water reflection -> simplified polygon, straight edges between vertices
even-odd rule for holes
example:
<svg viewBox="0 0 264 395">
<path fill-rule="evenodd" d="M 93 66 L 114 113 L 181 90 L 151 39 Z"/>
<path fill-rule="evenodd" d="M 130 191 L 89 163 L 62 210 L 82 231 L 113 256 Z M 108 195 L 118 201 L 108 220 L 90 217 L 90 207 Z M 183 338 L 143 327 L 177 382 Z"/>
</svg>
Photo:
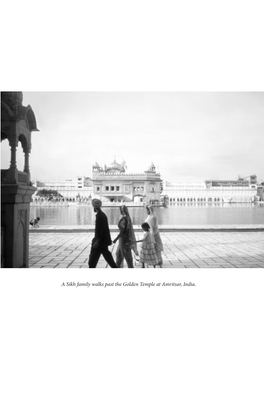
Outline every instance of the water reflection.
<svg viewBox="0 0 264 395">
<path fill-rule="evenodd" d="M 264 205 L 256 204 L 246 204 L 240 203 L 234 204 L 202 203 L 176 204 L 171 205 L 167 208 L 159 207 L 155 208 L 160 225 L 203 225 L 238 224 L 264 224 Z M 31 207 L 30 212 L 30 218 L 35 218 L 38 216 L 41 218 L 40 225 L 92 225 L 95 221 L 95 214 L 91 206 L 70 205 L 69 207 Z M 131 216 L 132 220 L 135 225 L 139 225 L 143 223 L 147 216 L 146 212 L 144 207 L 129 207 L 129 212 Z M 107 207 L 102 209 L 106 213 L 110 225 L 117 225 L 120 218 L 120 212 L 119 207 Z"/>
</svg>

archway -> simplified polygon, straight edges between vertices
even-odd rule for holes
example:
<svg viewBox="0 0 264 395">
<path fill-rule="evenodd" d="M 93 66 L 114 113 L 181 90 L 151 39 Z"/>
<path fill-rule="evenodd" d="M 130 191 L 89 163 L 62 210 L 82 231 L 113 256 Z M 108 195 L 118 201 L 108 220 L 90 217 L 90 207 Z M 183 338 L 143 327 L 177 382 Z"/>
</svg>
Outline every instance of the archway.
<svg viewBox="0 0 264 395">
<path fill-rule="evenodd" d="M 133 201 L 137 203 L 139 202 L 143 202 L 144 200 L 144 196 L 146 195 L 142 194 L 138 194 L 134 195 Z M 112 200 L 115 201 L 115 200 L 116 199 Z M 118 198 L 117 201 L 119 201 Z"/>
<path fill-rule="evenodd" d="M 7 139 L 8 138 L 3 138 L 2 142 L 1 143 L 1 169 L 8 169 L 10 164 L 10 148 L 9 143 Z"/>
</svg>

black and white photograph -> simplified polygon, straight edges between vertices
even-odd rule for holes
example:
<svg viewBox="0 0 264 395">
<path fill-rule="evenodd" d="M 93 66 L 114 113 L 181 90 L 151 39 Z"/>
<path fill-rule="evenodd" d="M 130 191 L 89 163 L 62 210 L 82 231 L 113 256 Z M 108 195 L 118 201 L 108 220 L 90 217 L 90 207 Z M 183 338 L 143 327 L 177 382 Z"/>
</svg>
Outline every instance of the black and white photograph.
<svg viewBox="0 0 264 395">
<path fill-rule="evenodd" d="M 264 268 L 264 263 L 264 169 L 263 165 L 264 129 L 264 92 L 258 92 L 128 92 L 1 92 L 2 112 L 2 267 L 57 268 Z"/>
<path fill-rule="evenodd" d="M 264 107 L 263 6 L 261 0 L 212 2 L 208 0 L 194 1 L 87 1 L 63 2 L 59 0 L 40 2 L 14 0 L 1 6 L 1 186 L 0 355 L 0 393 L 6 395 L 109 394 L 122 395 L 143 394 L 262 395 L 264 391 L 262 368 L 264 348 L 263 336 L 264 264 Z"/>
</svg>

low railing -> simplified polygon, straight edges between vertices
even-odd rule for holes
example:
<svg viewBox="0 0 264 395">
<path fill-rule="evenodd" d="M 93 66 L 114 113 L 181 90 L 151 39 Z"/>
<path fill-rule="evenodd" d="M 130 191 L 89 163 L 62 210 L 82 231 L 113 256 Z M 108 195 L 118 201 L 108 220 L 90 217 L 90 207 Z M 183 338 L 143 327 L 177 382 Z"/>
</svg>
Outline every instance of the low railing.
<svg viewBox="0 0 264 395">
<path fill-rule="evenodd" d="M 126 205 L 128 207 L 143 207 L 145 203 L 143 202 L 111 202 L 104 202 L 103 200 L 102 205 L 104 207 L 119 207 L 123 205 Z"/>
<path fill-rule="evenodd" d="M 33 200 L 30 204 L 32 206 L 53 207 L 51 206 L 62 207 L 67 207 L 69 206 L 69 202 L 65 201 L 64 202 L 60 201 L 46 201 L 48 200 L 41 201 L 37 200 Z"/>
</svg>

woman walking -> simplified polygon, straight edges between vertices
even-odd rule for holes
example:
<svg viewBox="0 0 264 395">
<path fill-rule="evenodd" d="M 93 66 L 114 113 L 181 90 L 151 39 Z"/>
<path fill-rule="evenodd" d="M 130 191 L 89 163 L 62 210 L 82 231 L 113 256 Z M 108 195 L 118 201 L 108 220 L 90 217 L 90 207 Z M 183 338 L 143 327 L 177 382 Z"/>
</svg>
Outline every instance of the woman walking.
<svg viewBox="0 0 264 395">
<path fill-rule="evenodd" d="M 133 264 L 132 249 L 137 256 L 138 254 L 137 245 L 132 223 L 127 207 L 123 204 L 120 208 L 120 212 L 122 216 L 118 224 L 119 232 L 118 236 L 113 240 L 113 243 L 116 243 L 117 239 L 119 242 L 116 253 L 116 263 L 119 268 L 124 268 L 124 259 L 126 259 L 127 264 L 128 268 L 134 268 Z"/>
<path fill-rule="evenodd" d="M 161 253 L 163 250 L 163 244 L 160 235 L 158 225 L 158 221 L 157 216 L 154 209 L 152 205 L 147 205 L 146 207 L 146 211 L 148 215 L 148 216 L 145 221 L 149 224 L 150 228 L 150 232 L 153 234 L 155 242 L 155 248 L 156 254 L 158 258 L 158 263 L 161 267 L 163 263 L 162 255 L 161 257 Z"/>
</svg>

